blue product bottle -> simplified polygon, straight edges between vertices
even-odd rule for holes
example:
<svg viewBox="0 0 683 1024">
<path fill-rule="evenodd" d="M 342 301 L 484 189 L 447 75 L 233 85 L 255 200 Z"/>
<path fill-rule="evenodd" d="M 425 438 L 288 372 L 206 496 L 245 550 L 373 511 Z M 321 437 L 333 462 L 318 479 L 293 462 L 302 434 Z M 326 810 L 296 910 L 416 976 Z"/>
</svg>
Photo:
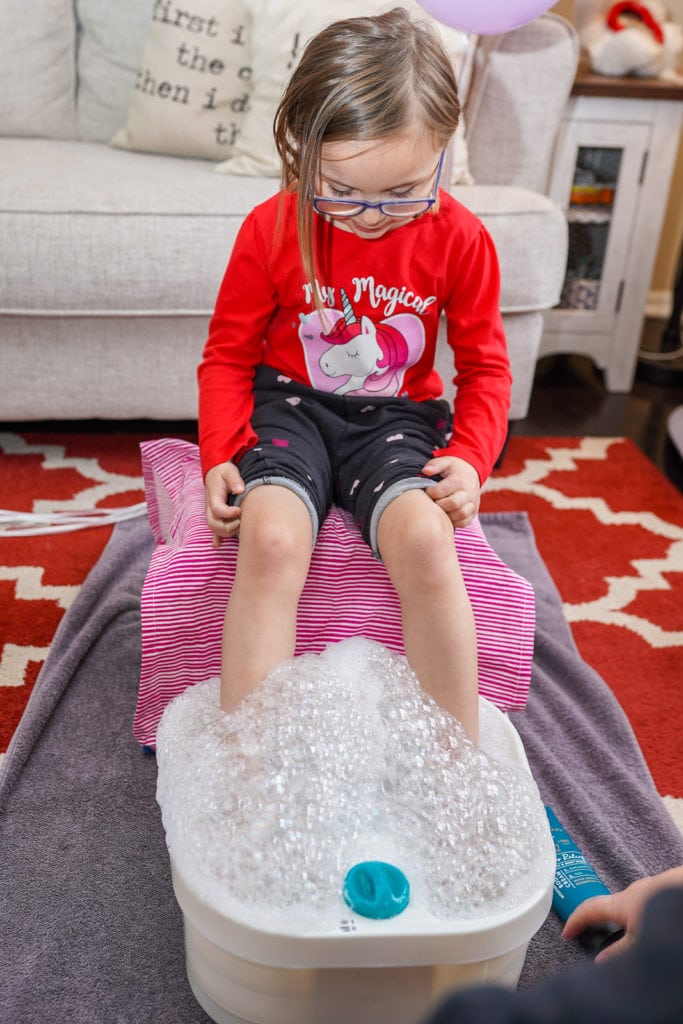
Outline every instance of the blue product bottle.
<svg viewBox="0 0 683 1024">
<path fill-rule="evenodd" d="M 610 892 L 568 834 L 550 807 L 545 806 L 555 847 L 557 861 L 552 903 L 553 908 L 564 922 L 580 903 L 589 898 L 600 895 L 609 895 Z M 589 927 L 579 936 L 579 941 L 586 950 L 596 954 L 625 935 L 622 927 L 614 923 L 609 922 Z"/>
</svg>

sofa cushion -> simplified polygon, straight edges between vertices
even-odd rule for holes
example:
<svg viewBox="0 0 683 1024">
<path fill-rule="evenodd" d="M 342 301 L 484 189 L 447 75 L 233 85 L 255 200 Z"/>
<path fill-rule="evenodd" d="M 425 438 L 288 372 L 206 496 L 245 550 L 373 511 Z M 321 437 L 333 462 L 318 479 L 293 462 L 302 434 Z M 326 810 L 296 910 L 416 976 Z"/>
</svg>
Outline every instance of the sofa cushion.
<svg viewBox="0 0 683 1024">
<path fill-rule="evenodd" d="M 79 137 L 92 141 L 108 141 L 123 123 L 136 73 L 141 63 L 144 40 L 152 9 L 153 0 L 79 0 L 75 0 L 78 30 L 77 68 L 78 76 L 78 93 L 77 100 Z"/>
<path fill-rule="evenodd" d="M 2 0 L 2 31 L 0 35 L 0 66 L 3 76 L 3 87 L 0 91 L 0 134 L 19 136 L 49 136 L 57 138 L 67 138 L 76 136 L 76 78 L 75 63 L 76 29 L 72 0 L 33 0 L 29 5 L 23 0 Z"/>
<path fill-rule="evenodd" d="M 241 133 L 248 103 L 251 72 L 247 13 L 241 0 L 193 0 L 191 11 L 166 3 L 155 3 L 145 40 L 141 64 L 133 85 L 125 125 L 112 139 L 114 145 L 145 151 L 220 160 L 231 154 L 235 138 Z"/>
<path fill-rule="evenodd" d="M 121 151 L 105 145 L 63 141 L 0 139 L 0 234 L 4 272 L 0 311 L 135 311 L 171 313 L 180 309 L 210 313 L 238 227 L 251 208 L 274 192 L 277 182 L 263 178 L 231 178 L 213 174 L 205 162 Z M 497 246 L 502 270 L 502 311 L 535 309 L 555 303 L 564 268 L 566 225 L 561 213 L 548 199 L 525 190 L 474 186 L 453 189 L 455 196 L 483 219 Z"/>
<path fill-rule="evenodd" d="M 96 311 L 106 316 L 113 312 L 173 314 L 185 310 L 211 312 L 237 230 L 248 210 L 274 192 L 273 180 L 246 179 L 233 189 L 204 162 L 123 151 L 95 143 L 0 139 L 0 164 L 6 164 L 9 174 L 0 175 L 0 257 L 6 268 L 0 294 L 0 311 Z"/>
</svg>

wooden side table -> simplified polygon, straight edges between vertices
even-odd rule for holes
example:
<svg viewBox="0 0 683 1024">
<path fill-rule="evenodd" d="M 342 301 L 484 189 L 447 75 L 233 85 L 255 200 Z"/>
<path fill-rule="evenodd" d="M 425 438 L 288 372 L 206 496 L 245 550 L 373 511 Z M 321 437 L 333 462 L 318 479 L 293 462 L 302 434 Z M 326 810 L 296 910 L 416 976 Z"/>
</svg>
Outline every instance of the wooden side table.
<svg viewBox="0 0 683 1024">
<path fill-rule="evenodd" d="M 629 392 L 633 382 L 647 298 L 678 147 L 683 107 L 683 84 L 657 79 L 599 77 L 580 67 L 558 137 L 547 193 L 566 211 L 569 228 L 569 251 L 565 281 L 560 304 L 546 313 L 540 355 L 562 352 L 589 355 L 604 372 L 607 391 Z"/>
</svg>

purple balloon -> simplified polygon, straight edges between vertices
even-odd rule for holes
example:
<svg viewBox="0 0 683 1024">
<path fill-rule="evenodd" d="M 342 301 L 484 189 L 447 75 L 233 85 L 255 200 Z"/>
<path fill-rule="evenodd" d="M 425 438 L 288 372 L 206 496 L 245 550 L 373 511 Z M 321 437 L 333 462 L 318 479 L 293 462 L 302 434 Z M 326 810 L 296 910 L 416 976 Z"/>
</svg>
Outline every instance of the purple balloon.
<svg viewBox="0 0 683 1024">
<path fill-rule="evenodd" d="M 523 25 L 548 10 L 554 4 L 536 0 L 510 0 L 506 3 L 499 0 L 419 0 L 420 5 L 432 16 L 443 23 L 464 32 L 480 35 L 492 35 L 505 32 Z"/>
</svg>

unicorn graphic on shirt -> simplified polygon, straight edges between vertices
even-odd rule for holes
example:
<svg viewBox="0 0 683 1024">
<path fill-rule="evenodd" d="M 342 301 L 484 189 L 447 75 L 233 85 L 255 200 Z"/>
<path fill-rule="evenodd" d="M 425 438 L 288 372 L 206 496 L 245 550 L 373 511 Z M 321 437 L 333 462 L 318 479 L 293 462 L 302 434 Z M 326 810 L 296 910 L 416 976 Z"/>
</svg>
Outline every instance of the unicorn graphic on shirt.
<svg viewBox="0 0 683 1024">
<path fill-rule="evenodd" d="M 301 317 L 299 335 L 305 350 L 314 387 L 340 395 L 356 393 L 390 396 L 399 395 L 406 369 L 417 361 L 424 349 L 424 328 L 419 318 L 412 314 L 398 314 L 376 324 L 367 316 L 357 317 L 345 291 L 341 288 L 342 314 L 330 310 L 326 317 L 334 316 L 335 320 L 331 330 L 314 329 L 321 324 L 319 314 L 315 313 Z M 314 359 L 319 345 L 321 350 Z"/>
</svg>

